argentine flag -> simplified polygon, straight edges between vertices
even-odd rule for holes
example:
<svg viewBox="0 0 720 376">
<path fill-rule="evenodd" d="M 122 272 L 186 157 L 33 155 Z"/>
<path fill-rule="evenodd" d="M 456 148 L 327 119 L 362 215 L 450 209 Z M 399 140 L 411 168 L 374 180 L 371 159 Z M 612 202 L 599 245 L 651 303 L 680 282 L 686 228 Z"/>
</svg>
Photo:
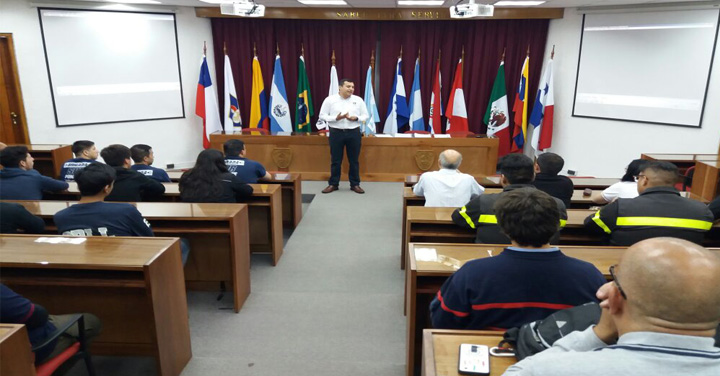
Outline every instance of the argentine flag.
<svg viewBox="0 0 720 376">
<path fill-rule="evenodd" d="M 370 65 L 367 72 L 364 99 L 369 117 L 363 125 L 365 135 L 376 134 L 376 123 L 380 120 L 375 100 L 373 87 L 372 84 L 372 68 Z"/>
<path fill-rule="evenodd" d="M 420 68 L 419 56 L 416 61 L 414 73 L 413 83 L 411 91 L 411 96 L 409 106 L 409 123 L 410 121 L 412 131 L 426 131 L 425 124 L 423 118 L 422 103 L 420 89 L 420 78 L 419 74 Z"/>
<path fill-rule="evenodd" d="M 393 135 L 398 133 L 399 128 L 406 124 L 409 119 L 409 111 L 407 105 L 406 94 L 401 69 L 402 58 L 398 58 L 398 61 L 394 81 L 390 95 L 390 100 L 387 114 L 384 126 L 383 133 Z"/>
<path fill-rule="evenodd" d="M 292 125 L 284 81 L 281 64 L 280 56 L 277 54 L 275 61 L 270 98 L 269 112 L 270 124 L 270 130 L 272 133 L 279 132 L 292 132 Z"/>
</svg>

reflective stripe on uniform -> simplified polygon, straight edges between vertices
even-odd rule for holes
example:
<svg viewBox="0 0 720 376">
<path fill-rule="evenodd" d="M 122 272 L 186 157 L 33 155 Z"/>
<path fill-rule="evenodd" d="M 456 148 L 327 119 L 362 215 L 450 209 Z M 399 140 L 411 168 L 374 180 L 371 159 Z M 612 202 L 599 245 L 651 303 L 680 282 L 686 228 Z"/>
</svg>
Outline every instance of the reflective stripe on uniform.
<svg viewBox="0 0 720 376">
<path fill-rule="evenodd" d="M 648 226 L 671 227 L 685 228 L 703 230 L 710 230 L 713 224 L 712 222 L 700 220 L 679 218 L 663 217 L 617 217 L 617 226 Z"/>
<path fill-rule="evenodd" d="M 479 219 L 478 220 L 479 223 L 492 224 L 497 224 L 497 219 L 495 215 L 480 215 Z"/>
<path fill-rule="evenodd" d="M 464 206 L 460 209 L 459 213 L 466 221 L 471 228 L 473 229 L 477 228 L 476 227 L 474 223 L 470 217 L 466 214 L 466 207 Z"/>
<path fill-rule="evenodd" d="M 600 215 L 600 210 L 598 210 L 592 218 L 593 222 L 602 229 L 608 234 L 612 233 L 611 232 L 611 231 L 607 225 L 601 220 Z"/>
<path fill-rule="evenodd" d="M 566 226 L 567 222 L 567 220 L 561 219 L 560 220 L 560 226 L 561 228 Z"/>
</svg>

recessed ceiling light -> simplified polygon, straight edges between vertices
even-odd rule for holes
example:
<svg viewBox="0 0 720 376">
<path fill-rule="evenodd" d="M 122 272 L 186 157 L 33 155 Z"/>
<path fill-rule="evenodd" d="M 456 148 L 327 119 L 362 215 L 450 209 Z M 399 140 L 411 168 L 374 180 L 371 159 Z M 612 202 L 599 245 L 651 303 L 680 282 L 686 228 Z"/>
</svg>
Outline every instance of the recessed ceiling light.
<svg viewBox="0 0 720 376">
<path fill-rule="evenodd" d="M 234 1 L 230 0 L 199 0 L 202 2 L 214 4 L 228 3 L 232 3 Z"/>
<path fill-rule="evenodd" d="M 506 0 L 502 0 L 495 3 L 493 4 L 496 6 L 534 6 L 542 4 L 546 2 L 547 1 L 536 1 L 526 0 L 516 1 Z"/>
<path fill-rule="evenodd" d="M 343 0 L 298 0 L 298 3 L 299 2 L 306 5 L 347 5 L 347 3 Z"/>
<path fill-rule="evenodd" d="M 419 0 L 399 0 L 397 5 L 406 6 L 438 6 L 443 5 L 445 1 L 443 0 L 429 0 L 425 1 Z"/>
<path fill-rule="evenodd" d="M 160 1 L 150 0 L 105 0 L 103 1 L 112 3 L 129 4 L 161 4 L 161 2 Z"/>
</svg>

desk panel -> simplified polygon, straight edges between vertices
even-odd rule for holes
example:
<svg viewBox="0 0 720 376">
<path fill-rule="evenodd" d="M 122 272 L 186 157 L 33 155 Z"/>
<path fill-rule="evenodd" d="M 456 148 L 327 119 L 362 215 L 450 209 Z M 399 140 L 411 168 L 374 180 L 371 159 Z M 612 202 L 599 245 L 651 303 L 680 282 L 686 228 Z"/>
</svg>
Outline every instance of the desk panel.
<svg viewBox="0 0 720 376">
<path fill-rule="evenodd" d="M 32 352 L 26 327 L 22 324 L 0 324 L 0 375 L 17 376 L 35 376 L 36 374 L 34 363 L 34 355 Z"/>
</svg>

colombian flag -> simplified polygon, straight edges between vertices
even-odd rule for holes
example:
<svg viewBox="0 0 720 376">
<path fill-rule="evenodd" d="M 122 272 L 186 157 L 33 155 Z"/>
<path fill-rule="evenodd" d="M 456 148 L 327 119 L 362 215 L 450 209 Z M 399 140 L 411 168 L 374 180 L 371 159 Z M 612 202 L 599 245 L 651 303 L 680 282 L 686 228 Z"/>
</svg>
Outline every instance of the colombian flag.
<svg viewBox="0 0 720 376">
<path fill-rule="evenodd" d="M 269 131 L 269 119 L 267 113 L 267 98 L 264 90 L 264 86 L 261 68 L 258 58 L 255 56 L 253 61 L 252 70 L 252 90 L 249 128 L 263 128 Z"/>
<path fill-rule="evenodd" d="M 529 56 L 526 56 L 522 67 L 522 71 L 519 86 L 516 95 L 513 108 L 515 125 L 513 135 L 512 152 L 522 152 L 527 133 L 528 113 L 527 115 L 528 95 L 529 60 Z"/>
</svg>

